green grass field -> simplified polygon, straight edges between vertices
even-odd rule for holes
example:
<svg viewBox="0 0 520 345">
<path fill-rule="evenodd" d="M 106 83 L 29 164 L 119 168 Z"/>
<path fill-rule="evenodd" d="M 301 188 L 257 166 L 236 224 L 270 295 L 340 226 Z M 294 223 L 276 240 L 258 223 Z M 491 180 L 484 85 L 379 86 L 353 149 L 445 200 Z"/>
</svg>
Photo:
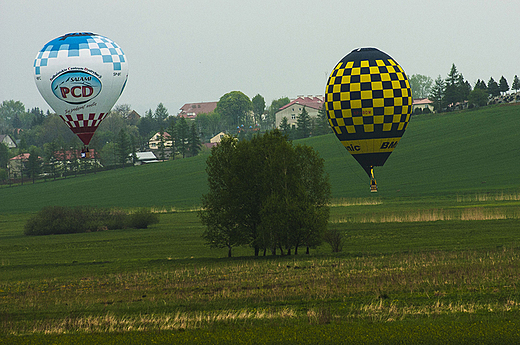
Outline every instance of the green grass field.
<svg viewBox="0 0 520 345">
<path fill-rule="evenodd" d="M 380 193 L 371 196 L 364 172 L 332 135 L 306 139 L 306 143 L 316 148 L 325 159 L 334 196 L 329 225 L 345 233 L 347 243 L 341 253 L 332 254 L 327 244 L 311 250 L 311 255 L 253 257 L 251 248 L 235 248 L 231 259 L 226 258 L 226 250 L 209 249 L 200 237 L 203 230 L 195 211 L 206 188 L 205 156 L 21 186 L 0 188 L 0 343 L 15 344 L 230 344 L 382 344 L 420 343 L 425 344 L 493 344 L 516 343 L 520 340 L 520 296 L 517 285 L 520 274 L 520 188 L 516 150 L 520 145 L 515 125 L 520 121 L 520 107 L 512 106 L 413 118 L 403 139 L 384 167 L 376 168 Z M 46 205 L 86 205 L 123 208 L 152 207 L 160 213 L 160 223 L 143 230 L 123 230 L 36 237 L 23 236 L 23 226 L 30 215 Z"/>
</svg>

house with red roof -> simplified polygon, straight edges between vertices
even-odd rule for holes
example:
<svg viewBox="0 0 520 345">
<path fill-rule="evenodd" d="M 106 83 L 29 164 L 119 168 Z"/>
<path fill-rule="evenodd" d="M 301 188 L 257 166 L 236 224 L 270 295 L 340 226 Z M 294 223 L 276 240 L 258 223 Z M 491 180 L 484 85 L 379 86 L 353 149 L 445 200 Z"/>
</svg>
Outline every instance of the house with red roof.
<svg viewBox="0 0 520 345">
<path fill-rule="evenodd" d="M 324 96 L 300 96 L 295 99 L 291 100 L 288 104 L 280 108 L 275 114 L 276 118 L 275 126 L 279 128 L 283 118 L 287 118 L 287 122 L 293 127 L 297 127 L 297 120 L 298 116 L 302 111 L 305 106 L 306 110 L 311 118 L 318 118 L 318 112 L 323 108 L 324 100 Z"/>
<path fill-rule="evenodd" d="M 11 158 L 10 159 L 8 163 L 10 174 L 16 178 L 17 178 L 22 175 L 21 174 L 24 168 L 24 163 L 29 161 L 30 154 L 28 153 L 23 153 Z M 40 160 L 43 158 L 39 156 L 38 155 L 38 159 Z"/>
<path fill-rule="evenodd" d="M 183 117 L 187 119 L 195 119 L 198 114 L 204 113 L 208 114 L 214 111 L 216 107 L 218 102 L 202 102 L 198 103 L 187 103 L 182 106 L 178 115 L 179 117 Z"/>
<path fill-rule="evenodd" d="M 427 98 L 422 98 L 418 99 L 413 99 L 412 108 L 412 112 L 413 114 L 416 110 L 417 109 L 421 109 L 421 111 L 425 111 L 423 110 L 428 109 L 433 113 L 434 112 L 434 108 L 433 101 L 432 101 Z"/>
<path fill-rule="evenodd" d="M 161 134 L 162 133 L 158 132 L 157 133 L 153 135 L 151 139 L 148 141 L 148 145 L 151 150 L 158 150 L 160 147 L 161 138 Z M 171 148 L 173 145 L 173 140 L 168 132 L 163 132 L 164 147 L 167 148 Z"/>
</svg>

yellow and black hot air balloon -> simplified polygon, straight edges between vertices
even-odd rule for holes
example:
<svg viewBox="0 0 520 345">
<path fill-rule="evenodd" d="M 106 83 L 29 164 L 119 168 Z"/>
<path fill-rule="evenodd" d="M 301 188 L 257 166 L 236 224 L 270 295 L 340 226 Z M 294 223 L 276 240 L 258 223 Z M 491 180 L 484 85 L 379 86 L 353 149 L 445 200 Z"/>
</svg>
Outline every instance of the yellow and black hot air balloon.
<svg viewBox="0 0 520 345">
<path fill-rule="evenodd" d="M 371 192 L 377 192 L 377 186 L 373 171 L 374 166 L 382 166 L 397 145 L 405 130 L 410 119 L 412 108 L 412 94 L 408 79 L 403 69 L 387 54 L 375 48 L 360 48 L 354 50 L 343 58 L 336 66 L 329 77 L 325 94 L 325 105 L 329 123 L 337 137 L 368 174 L 371 180 Z"/>
</svg>

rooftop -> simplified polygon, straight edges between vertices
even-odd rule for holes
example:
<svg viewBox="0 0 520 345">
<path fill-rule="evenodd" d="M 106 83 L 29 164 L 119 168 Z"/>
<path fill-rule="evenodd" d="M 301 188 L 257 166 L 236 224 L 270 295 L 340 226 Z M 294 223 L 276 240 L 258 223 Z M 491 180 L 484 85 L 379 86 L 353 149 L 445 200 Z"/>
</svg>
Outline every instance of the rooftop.
<svg viewBox="0 0 520 345">
<path fill-rule="evenodd" d="M 323 97 L 321 96 L 300 96 L 292 101 L 278 110 L 279 111 L 283 110 L 290 107 L 295 104 L 297 104 L 308 107 L 316 109 L 322 109 L 323 105 Z"/>
</svg>

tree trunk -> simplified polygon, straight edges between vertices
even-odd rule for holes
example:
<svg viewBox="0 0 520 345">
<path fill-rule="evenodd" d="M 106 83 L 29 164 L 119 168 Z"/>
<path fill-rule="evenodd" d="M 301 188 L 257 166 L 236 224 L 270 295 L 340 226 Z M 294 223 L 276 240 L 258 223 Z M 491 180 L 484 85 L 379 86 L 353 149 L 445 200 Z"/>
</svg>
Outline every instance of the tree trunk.
<svg viewBox="0 0 520 345">
<path fill-rule="evenodd" d="M 232 247 L 228 247 L 228 258 L 232 257 Z"/>
</svg>

